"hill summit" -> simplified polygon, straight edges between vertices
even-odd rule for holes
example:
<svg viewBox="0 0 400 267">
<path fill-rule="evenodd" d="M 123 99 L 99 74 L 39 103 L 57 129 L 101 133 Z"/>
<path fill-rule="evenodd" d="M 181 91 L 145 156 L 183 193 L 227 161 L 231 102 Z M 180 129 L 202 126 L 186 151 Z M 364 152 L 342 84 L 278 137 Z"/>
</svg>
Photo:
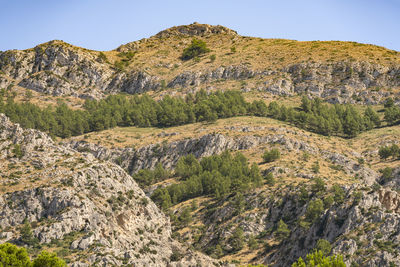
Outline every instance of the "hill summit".
<svg viewBox="0 0 400 267">
<path fill-rule="evenodd" d="M 196 22 L 189 25 L 175 26 L 162 31 L 156 34 L 155 37 L 163 38 L 173 36 L 199 36 L 203 37 L 208 35 L 217 34 L 222 34 L 237 35 L 237 32 L 224 26 L 218 25 L 201 24 Z"/>
</svg>

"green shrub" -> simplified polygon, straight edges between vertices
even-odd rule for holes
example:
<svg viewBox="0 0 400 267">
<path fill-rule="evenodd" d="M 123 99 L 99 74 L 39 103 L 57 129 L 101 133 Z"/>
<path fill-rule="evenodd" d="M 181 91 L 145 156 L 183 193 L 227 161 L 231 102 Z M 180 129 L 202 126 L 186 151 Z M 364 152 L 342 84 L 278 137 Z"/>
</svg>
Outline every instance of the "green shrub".
<svg viewBox="0 0 400 267">
<path fill-rule="evenodd" d="M 28 254 L 25 248 L 20 248 L 12 244 L 8 243 L 3 243 L 5 244 L 0 244 L 0 266 L 14 266 L 27 267 L 31 266 L 31 262 Z"/>
<path fill-rule="evenodd" d="M 275 178 L 274 177 L 272 172 L 268 172 L 265 176 L 264 178 L 266 182 L 267 185 L 273 186 L 276 182 Z"/>
<path fill-rule="evenodd" d="M 381 169 L 382 177 L 382 182 L 385 183 L 393 179 L 393 169 L 389 167 L 387 167 L 382 170 Z"/>
<path fill-rule="evenodd" d="M 20 159 L 24 156 L 24 153 L 21 148 L 20 144 L 15 144 L 13 149 L 12 151 L 17 158 Z"/>
<path fill-rule="evenodd" d="M 317 242 L 315 249 L 322 252 L 325 256 L 329 255 L 332 249 L 330 242 L 324 239 L 319 239 Z"/>
<path fill-rule="evenodd" d="M 326 257 L 322 251 L 315 251 L 315 252 L 308 254 L 305 261 L 300 257 L 297 262 L 293 263 L 291 267 L 346 267 L 346 266 L 341 255 L 335 255 L 327 257 Z"/>
<path fill-rule="evenodd" d="M 267 163 L 272 162 L 280 158 L 280 151 L 277 149 L 272 149 L 268 151 L 265 151 L 262 157 L 264 161 L 265 162 Z"/>
<path fill-rule="evenodd" d="M 310 201 L 308 207 L 307 207 L 305 216 L 307 221 L 310 222 L 315 222 L 320 216 L 324 210 L 324 205 L 322 201 L 323 200 L 317 199 L 313 201 Z"/>
<path fill-rule="evenodd" d="M 317 194 L 321 194 L 325 192 L 326 190 L 325 183 L 322 178 L 321 180 L 321 178 L 318 178 L 320 177 L 314 179 L 314 184 L 312 185 L 312 189 L 313 193 Z"/>
<path fill-rule="evenodd" d="M 188 60 L 199 56 L 205 53 L 208 53 L 210 50 L 207 46 L 205 42 L 201 40 L 194 38 L 196 39 L 193 39 L 189 47 L 185 48 L 181 56 L 182 60 Z"/>
<path fill-rule="evenodd" d="M 275 236 L 276 236 L 278 240 L 283 240 L 289 237 L 290 233 L 290 231 L 286 223 L 281 219 L 278 223 L 276 233 L 275 231 Z"/>
<path fill-rule="evenodd" d="M 14 267 L 65 267 L 66 263 L 62 259 L 58 258 L 56 254 L 45 251 L 43 251 L 31 262 L 30 258 L 25 248 L 20 248 L 15 245 L 9 243 L 0 244 L 0 266 L 9 267 L 13 266 Z"/>
<path fill-rule="evenodd" d="M 42 251 L 38 256 L 33 262 L 33 267 L 62 267 L 66 266 L 66 262 L 59 258 L 58 258 L 56 254 L 55 253 L 51 253 L 46 251 Z"/>
<path fill-rule="evenodd" d="M 239 226 L 234 232 L 230 239 L 230 244 L 232 247 L 232 248 L 236 253 L 236 251 L 240 251 L 244 246 L 244 235 L 243 231 Z"/>
<path fill-rule="evenodd" d="M 342 204 L 344 200 L 345 194 L 344 190 L 338 185 L 336 184 L 332 186 L 331 191 L 333 192 L 334 196 L 333 195 L 335 203 Z"/>
</svg>

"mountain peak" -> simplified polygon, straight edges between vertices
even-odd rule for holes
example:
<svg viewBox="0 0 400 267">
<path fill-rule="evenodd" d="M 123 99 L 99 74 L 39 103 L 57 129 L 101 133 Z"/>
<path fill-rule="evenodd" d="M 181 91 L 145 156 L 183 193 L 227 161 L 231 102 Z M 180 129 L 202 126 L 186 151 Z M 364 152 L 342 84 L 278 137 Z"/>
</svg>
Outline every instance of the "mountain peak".
<svg viewBox="0 0 400 267">
<path fill-rule="evenodd" d="M 237 35 L 237 32 L 224 26 L 218 25 L 201 24 L 196 22 L 188 25 L 175 26 L 162 31 L 156 34 L 155 37 L 163 38 L 173 36 L 205 36 L 215 34 L 222 34 Z"/>
</svg>

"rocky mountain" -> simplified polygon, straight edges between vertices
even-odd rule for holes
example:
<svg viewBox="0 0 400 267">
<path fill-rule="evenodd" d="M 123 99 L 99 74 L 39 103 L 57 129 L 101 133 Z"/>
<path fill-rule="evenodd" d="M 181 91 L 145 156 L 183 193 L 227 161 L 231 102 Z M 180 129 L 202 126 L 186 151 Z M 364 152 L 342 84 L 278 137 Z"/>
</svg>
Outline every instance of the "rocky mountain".
<svg viewBox="0 0 400 267">
<path fill-rule="evenodd" d="M 91 154 L 84 153 L 56 144 L 50 137 L 39 131 L 21 129 L 18 124 L 12 124 L 5 115 L 0 114 L 0 127 L 1 173 L 2 177 L 0 201 L 0 225 L 2 242 L 14 242 L 18 244 L 28 244 L 35 247 L 50 248 L 63 251 L 65 257 L 71 262 L 71 266 L 115 265 L 156 266 L 164 265 L 179 266 L 183 263 L 185 266 L 196 265 L 208 266 L 215 261 L 194 252 L 187 251 L 171 239 L 171 228 L 169 220 L 143 192 L 132 178 L 124 170 L 112 163 L 95 159 Z M 32 229 L 30 235 L 22 234 L 23 224 L 28 224 Z M 182 253 L 180 262 L 171 262 L 173 253 Z"/>
<path fill-rule="evenodd" d="M 151 37 L 122 45 L 111 51 L 93 51 L 56 40 L 29 49 L 0 52 L 0 109 L 8 115 L 0 115 L 0 243 L 10 242 L 26 248 L 33 258 L 43 249 L 54 252 L 71 266 L 240 266 L 250 264 L 264 264 L 268 266 L 287 266 L 316 249 L 323 250 L 326 255 L 342 255 L 346 266 L 400 266 L 400 128 L 400 53 L 377 46 L 352 42 L 322 41 L 301 42 L 290 40 L 246 37 L 226 27 L 195 23 L 164 30 Z M 181 55 L 194 42 L 204 41 L 205 52 L 188 60 Z M 103 101 L 88 101 L 83 107 L 84 99 L 102 99 L 111 94 L 122 94 Z M 236 97 L 208 92 L 235 90 Z M 137 98 L 125 94 L 142 95 L 140 106 Z M 49 132 L 23 128 L 16 123 Z M 202 90 L 195 99 L 189 94 Z M 350 105 L 330 105 L 322 102 L 335 103 Z M 236 164 L 224 166 L 225 160 Z"/>
<path fill-rule="evenodd" d="M 175 94 L 182 90 L 191 91 L 206 88 L 212 90 L 233 85 L 245 91 L 259 91 L 277 95 L 289 96 L 303 94 L 321 97 L 335 103 L 355 103 L 374 104 L 381 103 L 387 96 L 398 96 L 400 83 L 400 56 L 398 52 L 363 44 L 340 42 L 299 42 L 287 40 L 253 38 L 240 36 L 234 31 L 225 27 L 194 23 L 190 25 L 174 27 L 161 32 L 150 38 L 126 44 L 112 51 L 99 52 L 73 46 L 61 41 L 51 41 L 23 51 L 11 50 L 0 53 L 0 87 L 17 86 L 56 96 L 74 96 L 82 98 L 101 98 L 106 94 L 124 92 L 131 94 L 168 89 L 168 93 Z M 180 59 L 180 54 L 192 38 L 205 39 L 216 59 L 208 61 L 204 56 L 197 62 L 185 62 Z"/>
</svg>

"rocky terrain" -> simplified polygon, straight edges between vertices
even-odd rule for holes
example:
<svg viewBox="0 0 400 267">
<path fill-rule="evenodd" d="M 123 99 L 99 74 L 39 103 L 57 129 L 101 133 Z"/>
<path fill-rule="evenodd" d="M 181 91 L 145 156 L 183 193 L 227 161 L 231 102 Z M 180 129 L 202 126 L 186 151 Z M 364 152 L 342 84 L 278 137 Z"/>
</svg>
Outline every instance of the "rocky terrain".
<svg viewBox="0 0 400 267">
<path fill-rule="evenodd" d="M 149 38 L 125 44 L 111 51 L 93 51 L 55 40 L 30 49 L 0 52 L 0 89 L 1 104 L 9 118 L 0 113 L 0 243 L 10 242 L 27 248 L 30 255 L 36 256 L 42 249 L 54 252 L 71 266 L 237 266 L 251 264 L 264 264 L 268 266 L 287 266 L 316 249 L 322 241 L 329 245 L 328 255 L 343 255 L 346 266 L 400 266 L 400 152 L 393 149 L 392 156 L 381 157 L 380 148 L 400 143 L 400 129 L 397 121 L 389 123 L 384 117 L 388 96 L 393 99 L 391 108 L 394 113 L 400 104 L 400 53 L 377 46 L 350 42 L 301 42 L 289 40 L 245 37 L 226 27 L 196 23 L 167 29 Z M 17 106 L 6 106 L 12 101 L 35 104 L 43 108 L 56 103 L 64 103 L 73 109 L 81 109 L 85 99 L 102 99 L 111 94 L 144 94 L 156 100 L 168 95 L 183 96 L 201 90 L 208 92 L 222 90 L 241 90 L 246 101 L 261 100 L 268 105 L 273 99 L 278 104 L 301 111 L 300 96 L 317 97 L 329 103 L 348 103 L 363 114 L 367 105 L 372 105 L 379 124 L 357 131 L 355 135 L 322 135 L 291 120 L 245 113 L 238 116 L 225 115 L 216 120 L 185 120 L 165 128 L 157 124 L 146 124 L 141 128 L 132 124 L 117 124 L 81 131 L 73 137 L 60 136 L 52 138 L 42 131 L 22 128 L 14 122 Z M 178 174 L 179 159 L 192 154 L 196 160 L 226 152 L 239 153 L 262 177 L 259 185 L 217 197 L 211 194 L 193 196 L 173 201 L 167 208 L 158 202 L 153 193 L 188 180 Z M 182 60 L 182 52 L 194 38 L 202 39 L 211 51 L 189 60 Z M 144 184 L 137 175 L 162 168 L 163 178 Z M 52 119 L 60 128 L 73 124 L 55 122 L 69 118 L 56 114 L 70 111 L 60 108 Z M 277 150 L 280 156 L 270 161 L 263 159 L 264 152 Z M 26 109 L 32 119 L 38 110 Z M 322 118 L 309 116 L 304 120 L 317 120 Z M 123 117 L 113 112 L 107 115 Z"/>
<path fill-rule="evenodd" d="M 275 95 L 290 96 L 300 94 L 306 94 L 326 99 L 333 103 L 355 103 L 374 104 L 381 103 L 387 96 L 399 96 L 398 89 L 400 85 L 400 56 L 398 52 L 355 43 L 308 43 L 309 47 L 303 48 L 304 44 L 292 41 L 263 39 L 264 46 L 257 44 L 258 49 L 277 51 L 291 49 L 298 51 L 305 49 L 304 54 L 309 55 L 310 59 L 301 59 L 290 50 L 280 58 L 277 52 L 255 55 L 247 51 L 248 42 L 260 43 L 259 39 L 240 36 L 234 31 L 224 27 L 201 24 L 192 24 L 185 26 L 174 27 L 161 32 L 150 38 L 126 44 L 112 51 L 99 52 L 73 46 L 62 41 L 51 41 L 23 51 L 11 50 L 0 53 L 0 87 L 5 88 L 16 86 L 55 96 L 73 96 L 81 98 L 102 98 L 106 94 L 124 92 L 131 94 L 164 90 L 168 88 L 170 94 L 178 93 L 182 90 L 191 91 L 203 88 L 213 90 L 223 87 L 233 87 L 229 82 L 234 82 L 236 87 L 245 91 L 260 91 Z M 216 62 L 200 63 L 183 62 L 176 53 L 183 50 L 182 43 L 188 43 L 193 37 L 206 39 L 215 53 L 222 53 L 225 46 L 234 45 L 235 50 L 242 50 L 239 56 L 233 53 L 220 55 Z M 337 54 L 345 45 L 349 46 L 347 54 L 330 59 L 323 58 L 316 60 L 318 51 L 333 55 Z M 352 52 L 363 53 L 357 57 L 352 57 Z M 375 57 L 384 57 L 385 61 L 377 61 Z M 276 60 L 283 63 L 271 64 Z M 317 49 L 321 44 L 327 47 Z M 157 64 L 157 58 L 162 59 Z M 243 58 L 249 59 L 243 63 Z"/>
<path fill-rule="evenodd" d="M 275 175 L 279 185 L 274 187 L 267 186 L 244 195 L 244 205 L 239 213 L 235 198 L 220 200 L 207 199 L 199 201 L 200 205 L 193 213 L 194 225 L 183 229 L 177 224 L 173 228 L 183 243 L 190 243 L 196 248 L 207 252 L 213 255 L 215 246 L 220 245 L 224 251 L 232 251 L 231 242 L 232 235 L 239 226 L 247 239 L 256 237 L 259 243 L 256 249 L 245 249 L 236 256 L 243 261 L 270 264 L 274 266 L 288 266 L 299 257 L 315 248 L 318 240 L 323 239 L 330 242 L 334 253 L 344 255 L 346 264 L 364 266 L 397 266 L 400 262 L 397 250 L 400 240 L 399 189 L 400 168 L 394 169 L 393 178 L 389 183 L 382 180 L 380 173 L 359 162 L 358 158 L 363 157 L 361 153 L 351 150 L 346 152 L 330 150 L 341 145 L 336 142 L 332 148 L 326 148 L 325 141 L 317 140 L 310 135 L 286 128 L 279 128 L 260 126 L 246 127 L 232 126 L 226 127 L 229 131 L 245 133 L 241 136 L 234 138 L 220 134 L 208 134 L 195 138 L 153 144 L 138 148 L 114 149 L 104 147 L 84 141 L 71 140 L 67 145 L 79 151 L 87 151 L 99 159 L 114 161 L 132 174 L 143 168 L 154 168 L 158 162 L 169 168 L 173 167 L 181 156 L 192 154 L 200 158 L 220 153 L 226 150 L 242 150 L 249 155 L 259 148 L 279 147 L 285 158 L 296 159 L 307 153 L 312 157 L 306 161 L 318 159 L 336 167 L 327 174 L 326 183 L 321 192 L 314 191 L 312 184 L 316 177 L 322 176 L 304 168 L 298 168 L 299 162 L 293 167 L 288 161 L 260 167 Z M 324 199 L 330 195 L 335 197 L 333 203 L 326 205 L 315 220 L 308 222 L 306 220 L 309 203 L 318 199 Z M 355 181 L 341 185 L 342 194 L 339 198 L 332 189 L 333 175 L 357 177 Z M 290 234 L 282 241 L 277 240 L 276 227 L 281 219 L 287 224 Z M 193 202 L 188 200 L 185 205 L 178 205 L 172 209 L 175 214 L 179 214 Z M 367 150 L 362 153 L 367 158 L 372 155 L 377 158 L 377 151 Z M 285 182 L 286 177 L 295 177 L 300 183 Z M 262 137 L 253 131 L 273 132 Z M 151 186 L 144 191 L 153 192 L 155 186 Z M 301 192 L 302 187 L 306 188 L 307 195 Z M 335 180 L 341 184 L 345 180 Z M 228 260 L 230 256 L 221 258 Z"/>
<path fill-rule="evenodd" d="M 1 242 L 27 243 L 31 245 L 63 250 L 66 258 L 73 262 L 72 266 L 89 266 L 98 265 L 102 266 L 132 264 L 139 266 L 180 265 L 200 264 L 208 266 L 214 261 L 193 252 L 187 252 L 171 239 L 171 228 L 169 220 L 143 192 L 129 175 L 118 166 L 109 162 L 99 161 L 89 154 L 82 154 L 69 148 L 55 144 L 53 140 L 44 133 L 34 130 L 23 130 L 16 124 L 11 123 L 5 115 L 0 115 L 0 125 L 1 173 L 2 177 L 0 201 L 0 215 Z M 21 234 L 21 227 L 26 223 L 32 226 L 32 233 L 29 239 Z M 170 261 L 172 253 L 177 251 L 187 255 L 179 263 Z"/>
</svg>

